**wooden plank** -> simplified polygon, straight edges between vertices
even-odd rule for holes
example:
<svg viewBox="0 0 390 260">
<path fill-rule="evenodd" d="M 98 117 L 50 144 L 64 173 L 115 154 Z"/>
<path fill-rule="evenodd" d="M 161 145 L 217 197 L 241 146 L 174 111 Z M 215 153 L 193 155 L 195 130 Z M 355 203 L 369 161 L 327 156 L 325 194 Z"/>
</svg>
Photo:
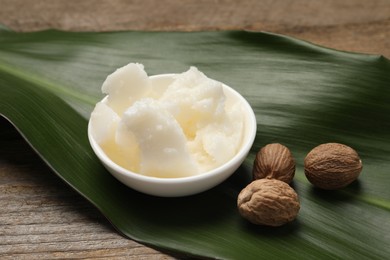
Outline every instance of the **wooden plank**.
<svg viewBox="0 0 390 260">
<path fill-rule="evenodd" d="M 0 259 L 31 259 L 96 258 L 135 259 L 170 259 L 173 258 L 121 236 L 100 213 L 87 201 L 55 176 L 5 119 L 0 118 L 0 249 Z"/>
</svg>

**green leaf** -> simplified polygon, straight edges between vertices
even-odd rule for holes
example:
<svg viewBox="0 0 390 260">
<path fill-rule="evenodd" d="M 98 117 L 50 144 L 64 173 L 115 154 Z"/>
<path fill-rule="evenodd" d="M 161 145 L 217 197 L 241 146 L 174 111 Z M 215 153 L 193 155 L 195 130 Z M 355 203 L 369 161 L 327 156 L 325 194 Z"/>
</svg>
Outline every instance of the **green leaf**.
<svg viewBox="0 0 390 260">
<path fill-rule="evenodd" d="M 390 254 L 390 102 L 390 61 L 383 57 L 335 51 L 294 39 L 274 34 L 236 31 L 220 32 L 143 32 L 79 33 L 53 31 L 18 33 L 0 29 L 0 113 L 12 123 L 54 172 L 97 207 L 121 233 L 130 238 L 153 247 L 190 256 L 233 259 L 330 259 L 386 259 Z M 184 72 L 190 66 L 196 66 L 208 76 L 228 84 L 245 96 L 254 108 L 258 122 L 258 132 L 252 151 L 243 165 L 232 177 L 214 189 L 194 196 L 178 198 L 159 198 L 138 193 L 116 181 L 101 165 L 90 148 L 87 137 L 87 120 L 96 102 L 103 97 L 99 88 L 107 75 L 129 62 L 143 63 L 149 74 Z M 301 200 L 301 209 L 297 220 L 280 228 L 270 228 L 251 225 L 239 216 L 236 207 L 236 199 L 240 190 L 250 182 L 253 158 L 259 148 L 270 142 L 279 142 L 289 146 L 298 163 L 294 186 Z M 365 166 L 358 181 L 340 191 L 321 191 L 312 187 L 303 174 L 303 158 L 312 148 L 324 142 L 339 142 L 347 144 L 358 151 Z"/>
</svg>

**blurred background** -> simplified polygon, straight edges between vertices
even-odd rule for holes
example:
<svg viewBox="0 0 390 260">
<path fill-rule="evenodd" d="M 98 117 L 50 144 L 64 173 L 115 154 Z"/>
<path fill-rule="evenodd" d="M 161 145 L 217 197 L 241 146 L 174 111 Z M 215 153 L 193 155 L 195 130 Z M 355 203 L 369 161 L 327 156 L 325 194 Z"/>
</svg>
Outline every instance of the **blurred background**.
<svg viewBox="0 0 390 260">
<path fill-rule="evenodd" d="M 53 28 L 62 30 L 79 31 L 145 30 L 243 30 L 269 31 L 293 36 L 332 48 L 357 52 L 382 54 L 390 58 L 390 0 L 346 0 L 342 1 L 334 0 L 315 1 L 305 0 L 243 0 L 239 1 L 231 0 L 143 0 L 36 0 L 32 1 L 20 0 L 0 0 L 0 23 L 16 31 L 33 31 Z"/>
</svg>

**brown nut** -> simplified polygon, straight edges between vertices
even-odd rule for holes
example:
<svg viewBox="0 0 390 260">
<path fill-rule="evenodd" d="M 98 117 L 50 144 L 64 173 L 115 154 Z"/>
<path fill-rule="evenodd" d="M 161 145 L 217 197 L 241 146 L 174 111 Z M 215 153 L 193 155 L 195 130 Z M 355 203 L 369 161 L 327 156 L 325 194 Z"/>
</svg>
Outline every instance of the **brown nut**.
<svg viewBox="0 0 390 260">
<path fill-rule="evenodd" d="M 304 169 L 307 179 L 315 186 L 322 189 L 330 190 L 339 189 L 345 187 L 357 179 L 362 169 L 362 162 L 356 151 L 349 146 L 337 143 L 325 143 L 327 144 L 322 144 L 316 147 L 309 152 L 304 161 Z"/>
<path fill-rule="evenodd" d="M 274 179 L 260 179 L 252 182 L 242 190 L 239 194 L 237 202 L 239 213 L 253 224 L 272 226 L 280 226 L 292 221 L 295 219 L 299 211 L 300 207 L 298 196 L 296 192 L 286 183 L 282 181 Z"/>
<path fill-rule="evenodd" d="M 264 146 L 257 154 L 254 162 L 253 171 L 253 180 L 266 178 L 269 179 L 277 179 L 289 183 L 291 182 L 295 174 L 295 161 L 289 149 L 285 146 L 278 143 L 275 143 Z"/>
</svg>

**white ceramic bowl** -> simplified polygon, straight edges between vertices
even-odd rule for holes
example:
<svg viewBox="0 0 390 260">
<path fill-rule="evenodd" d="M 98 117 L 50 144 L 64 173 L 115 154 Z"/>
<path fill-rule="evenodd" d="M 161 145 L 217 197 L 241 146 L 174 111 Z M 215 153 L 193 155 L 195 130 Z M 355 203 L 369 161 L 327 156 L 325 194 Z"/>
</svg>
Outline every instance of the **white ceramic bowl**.
<svg viewBox="0 0 390 260">
<path fill-rule="evenodd" d="M 225 95 L 227 97 L 226 102 L 234 102 L 238 101 L 242 103 L 244 122 L 244 137 L 239 152 L 229 161 L 217 168 L 201 174 L 193 176 L 176 178 L 162 178 L 146 176 L 130 171 L 114 163 L 104 152 L 92 136 L 91 124 L 88 125 L 88 137 L 93 150 L 108 171 L 121 182 L 133 189 L 151 195 L 166 197 L 175 197 L 191 195 L 205 191 L 221 183 L 234 173 L 243 162 L 248 154 L 253 144 L 256 134 L 257 123 L 255 115 L 249 103 L 237 92 L 226 85 L 223 85 Z M 172 81 L 172 74 L 162 74 L 149 77 L 153 80 L 153 84 L 165 85 Z"/>
</svg>

